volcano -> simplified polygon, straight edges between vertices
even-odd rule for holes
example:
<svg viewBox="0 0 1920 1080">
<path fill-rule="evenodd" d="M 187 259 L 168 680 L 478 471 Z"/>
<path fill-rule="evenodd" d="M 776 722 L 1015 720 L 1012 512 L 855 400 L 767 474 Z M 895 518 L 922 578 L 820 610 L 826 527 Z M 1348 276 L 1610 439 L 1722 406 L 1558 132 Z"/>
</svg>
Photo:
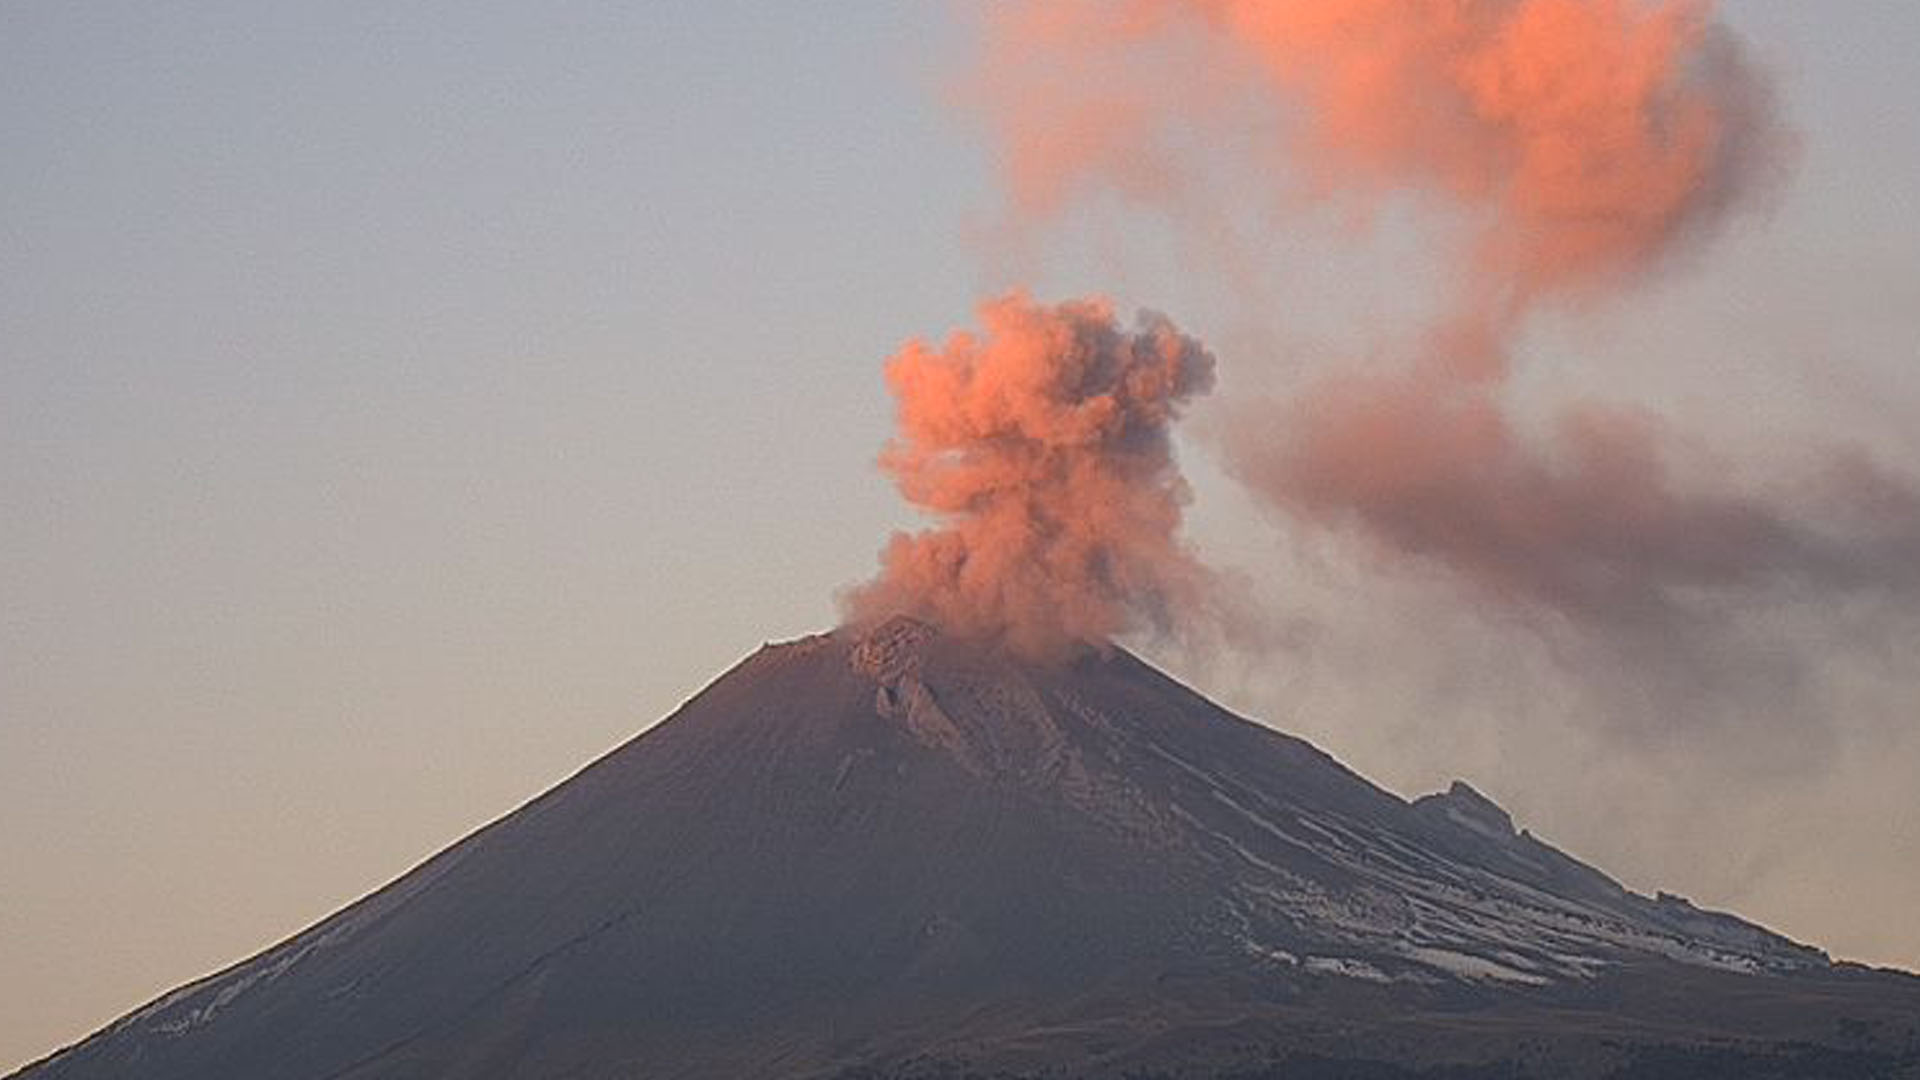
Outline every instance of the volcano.
<svg viewBox="0 0 1920 1080">
<path fill-rule="evenodd" d="M 247 1077 L 253 1080 L 527 1077 L 1239 1077 L 1920 1076 L 1920 978 L 1835 963 L 1819 950 L 1672 896 L 1643 897 L 1524 831 L 1466 783 L 1410 803 L 1371 784 L 1307 743 L 1229 714 L 1117 646 L 1053 665 L 1032 663 L 900 619 L 762 647 L 661 722 L 527 805 L 458 842 L 386 887 L 261 954 L 170 993 L 14 1076 L 20 1080 Z"/>
</svg>

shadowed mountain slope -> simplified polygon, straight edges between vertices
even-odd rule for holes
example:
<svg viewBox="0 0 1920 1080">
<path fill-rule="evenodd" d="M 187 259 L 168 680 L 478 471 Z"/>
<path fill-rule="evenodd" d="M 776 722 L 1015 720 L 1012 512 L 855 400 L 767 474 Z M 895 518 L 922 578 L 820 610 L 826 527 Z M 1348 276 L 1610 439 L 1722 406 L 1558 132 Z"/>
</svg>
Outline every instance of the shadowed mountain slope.
<svg viewBox="0 0 1920 1080">
<path fill-rule="evenodd" d="M 899 619 L 863 635 L 847 630 L 760 649 L 656 726 L 517 811 L 457 843 L 389 886 L 262 954 L 172 993 L 17 1075 L 21 1080 L 242 1077 L 264 1080 L 508 1077 L 1279 1076 L 1920 1076 L 1920 979 L 1850 967 L 1738 918 L 1636 893 L 1514 827 L 1505 812 L 1465 784 L 1410 804 L 1372 785 L 1306 743 L 1232 716 L 1119 649 L 1056 667 L 1026 665 Z"/>
</svg>

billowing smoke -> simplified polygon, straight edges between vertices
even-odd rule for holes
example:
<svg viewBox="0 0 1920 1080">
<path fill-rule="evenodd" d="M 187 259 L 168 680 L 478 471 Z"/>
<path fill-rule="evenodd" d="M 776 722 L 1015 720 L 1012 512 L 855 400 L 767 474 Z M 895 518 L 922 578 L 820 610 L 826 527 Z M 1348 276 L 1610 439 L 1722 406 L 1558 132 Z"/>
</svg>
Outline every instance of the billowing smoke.
<svg viewBox="0 0 1920 1080">
<path fill-rule="evenodd" d="M 1688 0 L 1464 0 L 1346 0 L 1299 2 L 1216 0 L 1192 6 L 1218 30 L 1221 45 L 1247 52 L 1283 98 L 1296 107 L 1287 150 L 1316 195 L 1350 200 L 1420 190 L 1460 205 L 1470 217 L 1472 267 L 1461 302 L 1493 317 L 1550 292 L 1604 286 L 1619 276 L 1638 272 L 1709 226 L 1760 178 L 1777 143 L 1767 91 L 1729 34 L 1708 20 L 1710 4 Z"/>
<path fill-rule="evenodd" d="M 1655 417 L 1635 409 L 1574 401 L 1538 433 L 1516 419 L 1508 401 L 1516 341 L 1529 313 L 1606 298 L 1647 277 L 1713 233 L 1778 172 L 1786 147 L 1767 84 L 1705 0 L 1139 0 L 1131 4 L 1067 3 L 998 10 L 988 18 L 989 72 L 1003 90 L 984 99 L 998 133 L 1016 217 L 1044 218 L 1076 196 L 1103 189 L 1138 202 L 1188 198 L 1207 166 L 1274 178 L 1274 201 L 1289 213 L 1329 205 L 1366 217 L 1396 202 L 1425 211 L 1456 267 L 1430 323 L 1386 370 L 1350 370 L 1293 387 L 1279 402 L 1230 404 L 1224 441 L 1230 470 L 1287 521 L 1361 533 L 1380 550 L 1444 570 L 1485 596 L 1607 630 L 1671 632 L 1687 612 L 1711 611 L 1717 599 L 1807 588 L 1871 589 L 1901 579 L 1902 526 L 1868 512 L 1831 513 L 1828 503 L 1859 504 L 1843 490 L 1812 502 L 1782 486 L 1737 490 Z M 1219 106 L 1234 81 L 1267 111 Z M 1353 341 L 1354 354 L 1395 356 L 1393 340 Z M 1887 472 L 1865 465 L 1879 489 L 1908 490 Z"/>
<path fill-rule="evenodd" d="M 1185 402 L 1212 387 L 1214 358 L 1160 315 L 1142 313 L 1128 330 L 1104 300 L 1077 300 L 1047 307 L 1016 293 L 981 305 L 979 332 L 955 332 L 942 347 L 912 341 L 888 361 L 885 376 L 898 405 L 898 434 L 880 460 L 908 501 L 941 520 L 933 529 L 891 538 L 879 578 L 850 592 L 846 606 L 856 621 L 903 613 L 924 617 L 954 634 L 992 640 L 1029 656 L 1050 657 L 1130 631 L 1172 629 L 1181 611 L 1202 599 L 1206 577 L 1178 536 L 1187 490 L 1175 466 L 1169 431 Z"/>
<path fill-rule="evenodd" d="M 996 131 L 1013 209 L 1027 219 L 1055 213 L 1074 197 L 1103 186 L 1142 200 L 1183 188 L 1199 143 L 1234 144 L 1253 169 L 1291 172 L 1295 196 L 1364 208 L 1412 192 L 1449 204 L 1464 214 L 1470 249 L 1459 309 L 1498 317 L 1545 294 L 1601 287 L 1652 265 L 1690 237 L 1702 235 L 1772 170 L 1785 141 L 1774 119 L 1771 93 L 1730 33 L 1709 18 L 1711 4 L 1694 0 L 1061 0 L 1049 4 L 996 6 L 987 19 L 988 51 L 978 94 Z M 1233 78 L 1256 87 L 1270 105 L 1263 131 L 1218 131 L 1262 122 L 1224 104 Z"/>
</svg>

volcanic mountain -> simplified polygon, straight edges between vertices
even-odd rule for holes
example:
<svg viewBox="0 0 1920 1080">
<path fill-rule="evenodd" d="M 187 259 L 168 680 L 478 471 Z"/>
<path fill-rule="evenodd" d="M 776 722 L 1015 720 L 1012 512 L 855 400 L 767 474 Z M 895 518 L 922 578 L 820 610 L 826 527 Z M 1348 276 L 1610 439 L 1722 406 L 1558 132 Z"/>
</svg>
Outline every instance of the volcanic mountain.
<svg viewBox="0 0 1920 1080">
<path fill-rule="evenodd" d="M 173 992 L 16 1075 L 21 1080 L 248 1078 L 252 1080 L 551 1077 L 1241 1077 L 1920 1076 L 1920 978 L 1849 966 L 1741 919 L 1635 893 L 1524 831 L 1467 784 L 1409 803 L 1372 785 L 1307 743 L 1233 716 L 1116 647 L 1053 665 L 1027 663 L 902 619 L 761 648 L 647 732 L 367 898 L 261 954 Z"/>
</svg>

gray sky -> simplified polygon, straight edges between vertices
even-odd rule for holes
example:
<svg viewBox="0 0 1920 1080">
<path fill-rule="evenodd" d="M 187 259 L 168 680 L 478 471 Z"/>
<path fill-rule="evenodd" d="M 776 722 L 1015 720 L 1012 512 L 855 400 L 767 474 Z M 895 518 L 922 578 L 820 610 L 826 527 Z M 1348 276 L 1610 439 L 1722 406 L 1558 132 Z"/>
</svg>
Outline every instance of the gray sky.
<svg viewBox="0 0 1920 1080">
<path fill-rule="evenodd" d="M 24 3 L 0 8 L 0 1069 L 50 1051 L 163 990 L 239 958 L 351 901 L 632 735 L 757 644 L 831 624 L 834 589 L 868 574 L 887 530 L 912 522 L 871 462 L 891 423 L 878 365 L 903 339 L 960 326 L 982 292 L 1023 279 L 1048 298 L 1094 289 L 1166 311 L 1219 353 L 1223 388 L 1285 384 L 1284 336 L 1329 333 L 1401 301 L 1394 235 L 1348 254 L 1334 236 L 1292 238 L 1261 255 L 1275 289 L 1252 302 L 1192 272 L 1164 230 L 1098 209 L 1030 251 L 985 243 L 998 199 L 979 135 L 947 99 L 966 52 L 966 22 L 937 4 L 544 4 Z M 1189 431 L 1196 540 L 1303 631 L 1267 656 L 1156 656 L 1227 701 L 1303 734 L 1405 795 L 1466 775 L 1543 834 L 1638 886 L 1683 892 L 1859 958 L 1920 967 L 1920 812 L 1920 677 L 1902 675 L 1911 635 L 1803 636 L 1819 685 L 1791 707 L 1723 695 L 1700 704 L 1719 720 L 1653 739 L 1619 733 L 1649 719 L 1608 670 L 1462 604 L 1444 588 L 1281 535 L 1218 476 L 1203 413 Z M 1536 380 L 1658 407 L 1729 458 L 1759 466 L 1817 440 L 1856 439 L 1907 470 L 1919 467 L 1920 99 L 1910 68 L 1920 11 L 1896 1 L 1743 0 L 1721 8 L 1776 73 L 1800 160 L 1773 206 L 1649 291 L 1534 335 Z"/>
</svg>

